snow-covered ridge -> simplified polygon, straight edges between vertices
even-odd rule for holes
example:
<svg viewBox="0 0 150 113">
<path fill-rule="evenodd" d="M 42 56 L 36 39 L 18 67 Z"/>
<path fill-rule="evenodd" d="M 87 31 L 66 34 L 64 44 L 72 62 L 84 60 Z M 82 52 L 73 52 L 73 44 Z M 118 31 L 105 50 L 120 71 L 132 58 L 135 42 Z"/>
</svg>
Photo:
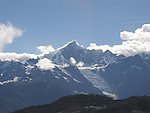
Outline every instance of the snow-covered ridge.
<svg viewBox="0 0 150 113">
<path fill-rule="evenodd" d="M 66 47 L 70 44 L 79 46 L 80 47 L 84 48 L 84 46 L 79 44 L 76 40 L 73 40 L 67 43 L 63 46 L 59 48 L 56 49 L 59 50 L 60 50 Z"/>
<path fill-rule="evenodd" d="M 123 44 L 122 45 L 118 45 L 111 47 L 107 45 L 103 45 L 97 46 L 96 43 L 91 43 L 89 47 L 85 47 L 77 42 L 76 40 L 73 40 L 69 42 L 64 45 L 63 46 L 56 49 L 54 49 L 51 45 L 45 46 L 38 46 L 37 49 L 41 52 L 37 54 L 23 53 L 19 53 L 19 54 L 14 52 L 10 53 L 10 52 L 3 53 L 5 52 L 0 53 L 0 60 L 3 61 L 13 61 L 11 60 L 18 61 L 23 61 L 29 59 L 33 59 L 34 57 L 34 59 L 44 56 L 46 54 L 50 54 L 60 51 L 70 45 L 78 47 L 81 49 L 85 49 L 90 51 L 94 50 L 97 51 L 101 51 L 105 52 L 109 50 L 109 51 L 118 56 L 122 54 L 123 55 L 132 56 L 137 54 L 141 54 L 142 57 L 143 55 L 142 56 L 143 52 L 145 55 L 145 53 L 149 56 L 146 57 L 149 57 L 150 55 L 148 55 L 150 53 L 149 49 L 147 49 L 146 45 L 145 47 L 144 45 L 147 42 L 144 42 L 144 44 L 142 44 L 139 42 L 139 46 L 140 45 L 143 45 L 141 50 L 138 46 L 138 50 L 136 50 L 134 54 L 131 54 L 134 49 L 135 49 L 137 48 L 133 48 L 133 49 L 131 48 L 135 46 L 130 46 L 130 48 L 125 48 L 125 46 L 131 44 L 129 43 L 133 44 L 129 41 L 123 42 Z M 124 49 L 128 49 L 128 51 L 124 51 Z M 144 47 L 146 48 L 145 50 Z M 135 39 L 134 41 L 136 41 Z M 149 45 L 149 42 L 148 43 Z M 116 51 L 117 50 L 119 51 Z"/>
<path fill-rule="evenodd" d="M 41 53 L 37 54 L 21 53 L 9 52 L 3 53 L 5 52 L 0 53 L 0 60 L 3 61 L 13 61 L 11 60 L 16 61 L 23 61 L 23 62 L 29 59 L 35 59 L 40 58 L 47 54 L 50 54 L 48 55 L 52 54 L 52 55 L 60 52 L 60 50 L 65 48 L 70 45 L 72 46 L 79 47 L 82 49 L 86 49 L 83 45 L 79 44 L 76 40 L 73 40 L 67 43 L 63 46 L 56 49 L 54 49 L 51 45 L 47 46 L 38 46 L 37 48 L 40 52 Z"/>
<path fill-rule="evenodd" d="M 100 69 L 100 68 L 105 66 L 116 61 L 118 56 L 115 55 L 109 51 L 104 52 L 97 50 L 99 51 L 88 50 L 78 43 L 78 42 L 74 40 L 69 42 L 60 48 L 59 48 L 55 50 L 50 46 L 48 46 L 48 50 L 47 52 L 46 49 L 44 46 L 40 46 L 40 49 L 45 52 L 46 51 L 46 53 L 46 54 L 39 55 L 33 54 L 21 53 L 23 54 L 9 53 L 0 53 L 0 60 L 3 61 L 15 61 L 20 62 L 24 64 L 30 59 L 37 59 L 37 62 L 32 65 L 32 66 L 29 63 L 26 67 L 26 74 L 30 75 L 31 66 L 32 67 L 32 69 L 37 67 L 38 68 L 41 70 L 45 71 L 48 70 L 52 70 L 56 67 L 60 67 L 63 68 L 68 67 L 71 65 L 73 65 L 79 68 L 80 69 L 86 69 L 89 67 L 91 68 L 88 70 L 95 69 Z M 65 56 L 65 55 L 69 55 L 70 53 L 71 55 L 68 60 Z M 75 54 L 73 50 L 77 51 L 76 52 Z M 62 51 L 65 51 L 63 55 L 62 52 Z M 97 65 L 102 65 L 100 66 L 95 66 Z M 50 54 L 48 51 L 50 50 Z M 82 61 L 85 60 L 86 62 Z M 74 55 L 76 56 L 73 56 Z M 91 64 L 92 63 L 94 64 Z"/>
<path fill-rule="evenodd" d="M 4 85 L 5 84 L 18 82 L 20 78 L 18 77 L 16 77 L 10 80 L 8 80 L 1 82 L 0 81 L 0 85 Z"/>
</svg>

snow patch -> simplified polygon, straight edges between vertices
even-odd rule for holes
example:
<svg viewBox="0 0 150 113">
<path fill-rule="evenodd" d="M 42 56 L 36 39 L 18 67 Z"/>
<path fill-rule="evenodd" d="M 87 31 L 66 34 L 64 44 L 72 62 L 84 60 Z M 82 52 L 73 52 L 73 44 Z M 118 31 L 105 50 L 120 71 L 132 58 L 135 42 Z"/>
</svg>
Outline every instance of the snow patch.
<svg viewBox="0 0 150 113">
<path fill-rule="evenodd" d="M 72 57 L 70 57 L 70 62 L 73 66 L 74 65 L 76 64 L 76 60 Z"/>
<path fill-rule="evenodd" d="M 55 78 L 59 79 L 58 75 L 57 77 L 56 75 Z"/>
<path fill-rule="evenodd" d="M 103 94 L 116 100 L 117 98 L 118 100 L 118 96 L 115 94 L 104 91 L 102 91 Z"/>
<path fill-rule="evenodd" d="M 70 82 L 67 77 L 63 77 L 64 80 L 66 80 L 66 82 Z"/>
<path fill-rule="evenodd" d="M 74 81 L 80 83 L 81 83 L 81 82 L 74 78 L 73 79 Z"/>
<path fill-rule="evenodd" d="M 26 68 L 26 72 L 24 72 L 28 75 L 32 73 L 29 72 L 35 67 L 33 66 L 29 65 L 24 68 Z"/>
<path fill-rule="evenodd" d="M 87 95 L 89 94 L 82 91 L 74 91 L 75 94 L 82 94 Z"/>
<path fill-rule="evenodd" d="M 79 62 L 75 65 L 78 67 L 83 67 L 84 66 L 84 62 Z"/>
<path fill-rule="evenodd" d="M 60 67 L 64 68 L 69 67 L 69 64 L 65 63 L 66 64 L 62 64 Z"/>
<path fill-rule="evenodd" d="M 1 82 L 0 81 L 0 85 L 3 85 L 9 83 L 14 83 L 19 81 L 20 77 L 14 77 L 13 80 L 8 80 Z"/>
</svg>

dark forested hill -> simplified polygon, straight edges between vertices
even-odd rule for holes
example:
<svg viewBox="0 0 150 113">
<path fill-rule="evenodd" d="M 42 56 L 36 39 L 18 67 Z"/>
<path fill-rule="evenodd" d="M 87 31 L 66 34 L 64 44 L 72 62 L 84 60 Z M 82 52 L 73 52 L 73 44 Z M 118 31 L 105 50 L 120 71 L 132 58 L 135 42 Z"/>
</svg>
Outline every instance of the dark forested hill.
<svg viewBox="0 0 150 113">
<path fill-rule="evenodd" d="M 61 98 L 54 102 L 50 104 L 37 106 L 33 106 L 17 111 L 12 113 L 150 113 L 150 97 L 148 96 L 130 97 L 126 99 L 120 100 L 114 100 L 111 98 L 105 96 L 95 95 L 76 95 L 72 96 L 68 96 Z"/>
</svg>

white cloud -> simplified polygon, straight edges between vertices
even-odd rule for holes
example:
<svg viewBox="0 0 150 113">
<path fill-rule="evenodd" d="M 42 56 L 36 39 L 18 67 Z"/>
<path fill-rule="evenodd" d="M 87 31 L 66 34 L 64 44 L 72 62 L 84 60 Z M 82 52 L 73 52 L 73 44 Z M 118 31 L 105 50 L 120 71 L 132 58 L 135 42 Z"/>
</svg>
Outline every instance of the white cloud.
<svg viewBox="0 0 150 113">
<path fill-rule="evenodd" d="M 145 42 L 146 41 L 150 41 L 150 24 L 145 24 L 141 27 L 143 28 L 138 28 L 138 29 L 134 31 L 136 32 L 132 32 L 124 31 L 120 33 L 120 38 L 121 36 L 122 40 L 130 41 L 134 41 L 133 40 Z"/>
<path fill-rule="evenodd" d="M 56 50 L 50 45 L 48 46 L 38 46 L 37 49 L 43 54 L 47 54 L 51 52 L 54 52 Z"/>
<path fill-rule="evenodd" d="M 46 70 L 50 70 L 54 68 L 55 68 L 55 64 L 52 63 L 52 61 L 46 58 L 42 58 L 44 59 L 40 59 L 36 65 L 38 67 L 41 69 Z"/>
<path fill-rule="evenodd" d="M 76 60 L 72 57 L 70 57 L 70 62 L 73 66 L 74 65 L 76 64 Z"/>
<path fill-rule="evenodd" d="M 93 50 L 100 50 L 100 49 L 104 51 L 105 51 L 111 48 L 109 45 L 101 45 L 99 46 L 95 44 L 97 43 L 91 43 L 89 47 L 86 48 L 90 50 L 91 50 L 95 49 Z"/>
<path fill-rule="evenodd" d="M 122 40 L 122 43 L 119 45 L 110 46 L 108 45 L 102 45 L 98 46 L 94 43 L 90 44 L 90 46 L 86 48 L 92 50 L 93 49 L 97 50 L 100 49 L 104 51 L 108 50 L 107 49 L 116 54 L 122 54 L 127 56 L 131 56 L 139 53 L 146 52 L 150 52 L 150 24 L 145 24 L 140 28 L 136 29 L 135 32 L 132 32 L 124 31 L 120 33 L 120 36 Z"/>
<path fill-rule="evenodd" d="M 23 54 L 11 53 L 0 53 L 0 60 L 3 61 L 12 61 L 10 60 L 18 61 L 22 61 L 32 58 L 36 59 L 37 57 L 37 55 L 33 54 L 21 53 Z"/>
<path fill-rule="evenodd" d="M 16 28 L 10 23 L 5 24 L 1 23 L 0 24 L 0 52 L 2 52 L 3 48 L 5 45 L 6 44 L 11 44 L 12 43 L 14 38 L 21 36 L 22 36 L 22 31 L 20 29 Z"/>
<path fill-rule="evenodd" d="M 24 53 L 18 54 L 14 52 L 10 53 L 7 52 L 5 53 L 2 52 L 3 48 L 6 44 L 11 44 L 13 42 L 14 38 L 16 38 L 20 36 L 22 36 L 23 31 L 15 27 L 9 22 L 6 24 L 0 23 L 0 53 L 1 51 L 0 56 L 0 60 L 3 61 L 9 61 L 13 60 L 18 61 L 22 61 L 32 58 L 37 58 L 37 55 L 33 54 Z"/>
</svg>

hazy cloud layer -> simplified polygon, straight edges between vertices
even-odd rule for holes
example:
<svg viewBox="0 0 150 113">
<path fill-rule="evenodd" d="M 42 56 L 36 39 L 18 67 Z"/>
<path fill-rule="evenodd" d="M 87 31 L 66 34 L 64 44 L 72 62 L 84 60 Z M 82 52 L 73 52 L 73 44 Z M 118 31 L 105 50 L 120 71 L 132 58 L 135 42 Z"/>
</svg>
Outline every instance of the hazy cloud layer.
<svg viewBox="0 0 150 113">
<path fill-rule="evenodd" d="M 33 54 L 21 53 L 23 54 L 11 53 L 0 53 L 0 60 L 3 61 L 12 61 L 10 60 L 21 61 L 26 60 L 32 58 L 36 59 L 37 57 L 37 55 Z"/>
<path fill-rule="evenodd" d="M 6 44 L 11 44 L 12 43 L 14 38 L 21 36 L 22 36 L 22 31 L 20 29 L 16 28 L 10 23 L 5 24 L 1 23 L 0 24 L 0 52 L 2 52 L 3 48 L 5 45 Z"/>
<path fill-rule="evenodd" d="M 108 45 L 102 45 L 98 46 L 94 43 L 91 43 L 89 47 L 86 48 L 89 49 L 97 49 L 95 50 L 102 49 L 104 51 L 108 50 L 107 49 L 114 53 L 118 54 L 122 54 L 128 56 L 134 55 L 139 53 L 146 52 L 150 52 L 150 24 L 145 24 L 140 28 L 136 29 L 135 32 L 132 32 L 124 31 L 120 33 L 120 36 L 122 40 L 122 43 L 119 45 L 110 46 Z"/>
</svg>

